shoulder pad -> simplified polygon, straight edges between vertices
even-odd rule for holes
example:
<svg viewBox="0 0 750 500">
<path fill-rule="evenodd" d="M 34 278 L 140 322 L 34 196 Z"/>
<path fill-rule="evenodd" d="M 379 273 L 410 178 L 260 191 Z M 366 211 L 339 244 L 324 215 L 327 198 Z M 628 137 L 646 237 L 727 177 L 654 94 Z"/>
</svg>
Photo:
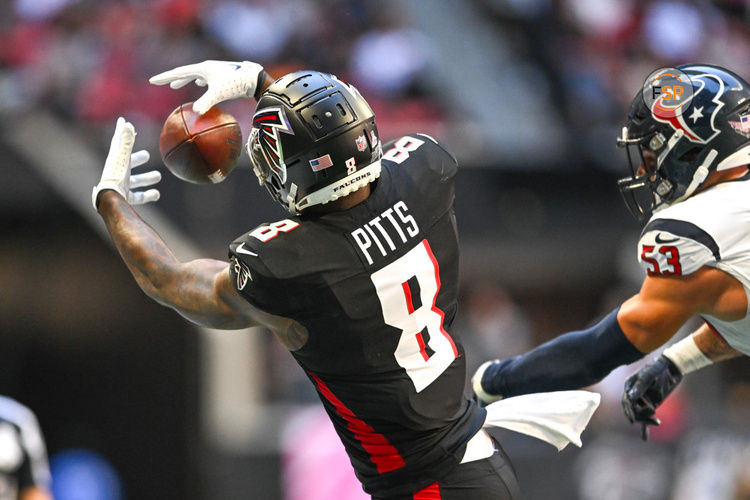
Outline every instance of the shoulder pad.
<svg viewBox="0 0 750 500">
<path fill-rule="evenodd" d="M 290 219 L 286 219 L 271 223 L 264 223 L 259 225 L 249 232 L 244 234 L 231 243 L 229 249 L 229 257 L 236 256 L 243 260 L 248 260 L 248 258 L 254 258 L 254 260 L 264 260 L 264 255 L 271 251 L 278 251 L 278 247 L 284 245 L 283 238 L 277 239 L 279 236 L 294 230 L 300 226 L 300 222 Z"/>
<path fill-rule="evenodd" d="M 294 249 L 294 245 L 284 245 L 278 237 L 299 227 L 300 223 L 290 219 L 285 219 L 277 222 L 261 224 L 249 232 L 244 234 L 231 243 L 229 247 L 229 255 L 231 262 L 230 271 L 239 291 L 245 290 L 248 294 L 247 286 L 251 281 L 256 289 L 269 279 L 272 280 L 276 275 L 269 261 L 269 255 L 288 252 L 289 247 Z"/>
<path fill-rule="evenodd" d="M 300 222 L 289 219 L 286 219 L 271 223 L 265 223 L 258 226 L 247 234 L 248 238 L 252 241 L 254 239 L 255 246 L 257 246 L 257 242 L 266 243 L 275 238 L 281 233 L 287 233 L 299 227 Z"/>
<path fill-rule="evenodd" d="M 406 135 L 388 143 L 384 147 L 383 160 L 406 166 L 417 165 L 424 162 L 428 168 L 440 174 L 441 181 L 447 180 L 455 176 L 458 167 L 457 160 L 437 141 L 429 135 L 418 133 L 419 134 Z M 407 160 L 416 158 L 422 160 L 415 162 Z"/>
<path fill-rule="evenodd" d="M 652 220 L 643 230 L 638 245 L 638 259 L 640 264 L 649 275 L 659 275 L 666 276 L 691 274 L 706 265 L 710 265 L 717 262 L 721 259 L 719 247 L 711 235 L 696 225 L 686 221 L 674 219 L 657 219 Z"/>
</svg>

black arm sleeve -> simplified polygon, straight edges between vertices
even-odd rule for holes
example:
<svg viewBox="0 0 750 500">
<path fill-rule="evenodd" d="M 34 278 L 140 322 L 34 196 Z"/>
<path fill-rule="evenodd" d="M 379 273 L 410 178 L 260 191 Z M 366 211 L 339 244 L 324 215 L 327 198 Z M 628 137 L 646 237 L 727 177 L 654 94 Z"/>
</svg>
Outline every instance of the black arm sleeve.
<svg viewBox="0 0 750 500">
<path fill-rule="evenodd" d="M 644 354 L 637 350 L 625 336 L 617 320 L 618 307 L 598 323 L 589 329 L 566 333 L 526 353 L 490 366 L 482 377 L 482 384 L 488 392 L 508 397 L 529 393 L 579 389 L 598 382 L 618 366 L 631 363 L 642 358 Z"/>
</svg>

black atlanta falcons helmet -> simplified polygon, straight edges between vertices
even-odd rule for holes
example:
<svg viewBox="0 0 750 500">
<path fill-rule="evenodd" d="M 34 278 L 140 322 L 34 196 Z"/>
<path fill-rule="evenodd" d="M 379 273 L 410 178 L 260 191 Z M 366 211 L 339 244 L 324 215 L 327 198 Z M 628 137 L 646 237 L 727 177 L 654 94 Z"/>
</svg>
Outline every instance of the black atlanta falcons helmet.
<svg viewBox="0 0 750 500">
<path fill-rule="evenodd" d="M 679 113 L 665 113 L 662 107 L 655 113 L 656 102 L 649 106 L 640 90 L 631 104 L 626 125 L 617 141 L 619 147 L 626 147 L 632 175 L 617 182 L 630 212 L 639 220 L 649 217 L 654 209 L 686 199 L 703 185 L 710 173 L 743 165 L 750 164 L 750 85 L 736 74 L 723 68 L 706 64 L 688 64 L 676 68 L 689 77 L 692 95 Z"/>
<path fill-rule="evenodd" d="M 298 71 L 284 76 L 273 83 L 260 97 L 253 119 L 247 147 L 255 173 L 260 183 L 267 187 L 272 197 L 294 215 L 309 207 L 326 203 L 351 193 L 379 177 L 382 150 L 372 110 L 364 99 L 354 87 L 341 81 L 332 75 L 314 71 Z"/>
</svg>

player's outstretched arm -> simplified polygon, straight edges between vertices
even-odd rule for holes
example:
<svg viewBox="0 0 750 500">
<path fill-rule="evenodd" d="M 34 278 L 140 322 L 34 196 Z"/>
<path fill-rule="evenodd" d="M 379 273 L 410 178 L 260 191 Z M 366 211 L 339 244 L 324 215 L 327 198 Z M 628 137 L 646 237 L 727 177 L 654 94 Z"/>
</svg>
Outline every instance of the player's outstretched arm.
<svg viewBox="0 0 750 500">
<path fill-rule="evenodd" d="M 612 311 L 595 325 L 590 328 L 566 333 L 524 354 L 509 359 L 489 361 L 480 366 L 472 378 L 472 386 L 480 402 L 489 403 L 503 398 L 532 393 L 579 389 L 597 382 L 618 366 L 636 361 L 645 355 L 626 338 L 618 321 L 619 308 Z"/>
<path fill-rule="evenodd" d="M 628 378 L 625 383 L 622 399 L 624 413 L 630 422 L 641 424 L 641 434 L 643 441 L 648 439 L 648 427 L 652 425 L 658 426 L 661 422 L 655 416 L 655 411 L 674 390 L 685 375 L 716 362 L 736 357 L 742 354 L 731 346 L 705 323 L 694 333 L 664 350 L 663 354 Z"/>
<path fill-rule="evenodd" d="M 690 317 L 697 313 L 703 312 L 728 317 L 735 314 L 739 320 L 748 305 L 737 298 L 745 294 L 739 282 L 720 270 L 707 267 L 687 276 L 650 276 L 646 278 L 640 292 L 591 328 L 564 334 L 522 355 L 506 360 L 489 362 L 482 365 L 472 379 L 474 391 L 482 402 L 489 402 L 506 397 L 536 392 L 576 389 L 598 382 L 618 366 L 631 363 L 667 342 Z"/>
<path fill-rule="evenodd" d="M 233 288 L 230 279 L 228 262 L 211 259 L 200 259 L 188 262 L 180 262 L 159 235 L 138 215 L 122 196 L 113 191 L 105 191 L 100 196 L 99 211 L 122 258 L 141 288 L 149 297 L 163 305 L 173 308 L 186 318 L 199 325 L 215 328 L 230 329 L 244 328 L 261 324 L 253 316 L 253 310 L 250 305 L 245 303 Z"/>
<path fill-rule="evenodd" d="M 194 81 L 197 86 L 208 87 L 205 93 L 193 103 L 193 110 L 201 115 L 213 106 L 221 102 L 232 99 L 253 97 L 257 100 L 264 90 L 273 82 L 273 78 L 259 64 L 248 61 L 233 62 L 229 61 L 206 60 L 202 62 L 178 67 L 151 77 L 149 82 L 156 85 L 169 84 L 171 88 L 178 89 Z"/>
<path fill-rule="evenodd" d="M 218 328 L 242 328 L 266 323 L 263 314 L 241 298 L 232 285 L 229 272 L 229 262 L 205 259 L 184 263 L 178 260 L 162 239 L 133 209 L 131 204 L 158 200 L 160 194 L 155 189 L 133 192 L 132 188 L 154 184 L 161 177 L 152 173 L 141 175 L 145 177 L 131 176 L 131 168 L 137 164 L 136 157 L 139 153 L 131 154 L 135 137 L 134 126 L 120 117 L 117 124 L 100 182 L 94 187 L 92 195 L 93 204 L 103 218 L 107 228 L 121 256 L 140 286 L 149 297 L 164 305 L 171 307 L 190 320 L 201 325 Z"/>
<path fill-rule="evenodd" d="M 744 354 L 733 348 L 717 333 L 705 324 L 690 336 L 700 352 L 705 356 L 713 363 L 735 358 Z M 690 362 L 689 360 L 680 361 L 680 366 Z M 697 366 L 688 371 L 693 371 L 704 366 Z M 679 343 L 674 345 L 676 349 L 681 342 L 687 342 L 687 338 Z M 686 370 L 683 374 L 687 374 Z"/>
</svg>

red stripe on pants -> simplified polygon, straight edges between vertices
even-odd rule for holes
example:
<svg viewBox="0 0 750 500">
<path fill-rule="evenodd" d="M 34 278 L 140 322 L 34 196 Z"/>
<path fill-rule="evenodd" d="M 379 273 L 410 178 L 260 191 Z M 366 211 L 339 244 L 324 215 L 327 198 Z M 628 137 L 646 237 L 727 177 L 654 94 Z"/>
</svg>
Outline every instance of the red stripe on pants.
<svg viewBox="0 0 750 500">
<path fill-rule="evenodd" d="M 442 499 L 438 483 L 436 482 L 420 490 L 413 495 L 413 500 L 438 500 Z"/>
</svg>

